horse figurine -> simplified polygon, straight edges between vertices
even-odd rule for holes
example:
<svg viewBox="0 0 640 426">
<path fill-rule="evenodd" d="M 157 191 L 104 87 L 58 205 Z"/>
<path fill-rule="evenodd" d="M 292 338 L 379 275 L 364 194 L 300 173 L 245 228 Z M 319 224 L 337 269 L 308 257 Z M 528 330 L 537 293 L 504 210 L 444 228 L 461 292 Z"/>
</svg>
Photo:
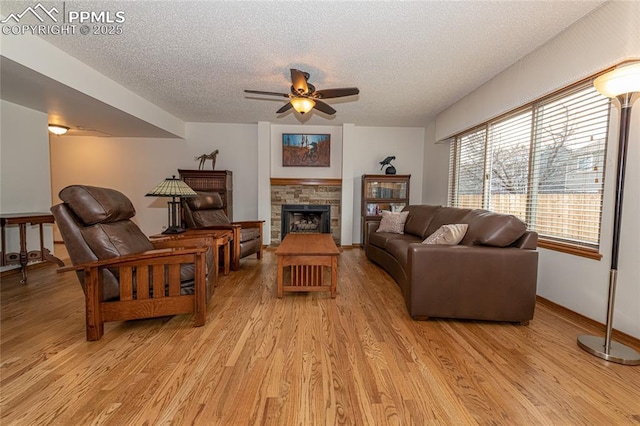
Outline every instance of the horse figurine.
<svg viewBox="0 0 640 426">
<path fill-rule="evenodd" d="M 209 154 L 203 154 L 195 158 L 195 160 L 199 160 L 199 170 L 203 170 L 204 168 L 205 163 L 207 160 L 211 160 L 212 166 L 212 170 L 216 169 L 215 168 L 216 158 L 219 151 L 217 148 L 216 150 L 215 150 Z"/>
</svg>

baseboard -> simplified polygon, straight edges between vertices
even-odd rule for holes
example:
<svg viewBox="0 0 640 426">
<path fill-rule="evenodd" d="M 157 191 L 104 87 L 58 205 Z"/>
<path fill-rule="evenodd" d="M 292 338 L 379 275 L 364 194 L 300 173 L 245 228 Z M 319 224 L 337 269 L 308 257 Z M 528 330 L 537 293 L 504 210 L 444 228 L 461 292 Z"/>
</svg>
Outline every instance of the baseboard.
<svg viewBox="0 0 640 426">
<path fill-rule="evenodd" d="M 581 322 L 585 322 L 595 327 L 600 327 L 603 329 L 602 333 L 604 334 L 605 325 L 599 322 L 574 311 L 558 304 L 545 298 L 540 296 L 536 296 L 537 302 L 544 305 L 552 310 L 559 312 L 562 315 L 568 317 L 573 317 Z M 616 340 L 621 341 L 626 344 L 635 346 L 636 347 L 640 347 L 640 339 L 615 329 L 612 329 L 612 337 Z"/>
</svg>

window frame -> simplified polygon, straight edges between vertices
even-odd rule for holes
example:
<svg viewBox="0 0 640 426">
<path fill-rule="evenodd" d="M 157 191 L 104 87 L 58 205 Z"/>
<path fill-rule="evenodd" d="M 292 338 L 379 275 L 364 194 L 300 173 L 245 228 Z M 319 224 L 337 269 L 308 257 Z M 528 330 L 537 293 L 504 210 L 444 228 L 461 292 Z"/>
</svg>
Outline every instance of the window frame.
<svg viewBox="0 0 640 426">
<path fill-rule="evenodd" d="M 548 103 L 565 95 L 569 95 L 585 88 L 597 77 L 616 67 L 611 67 L 532 101 L 479 124 L 469 128 L 450 137 L 450 160 L 447 205 L 454 205 L 459 177 L 459 150 L 457 146 L 459 138 L 485 129 L 485 143 L 483 163 L 484 174 L 482 204 L 484 209 L 488 208 L 488 194 L 491 190 L 491 178 L 487 175 L 493 172 L 486 170 L 488 162 L 490 139 L 491 126 L 505 121 L 519 114 L 530 112 L 532 119 L 529 149 L 527 185 L 531 185 L 532 179 L 535 146 L 534 129 L 537 112 L 536 107 Z M 559 237 L 547 236 L 539 236 L 539 247 L 597 260 L 603 258 L 600 252 L 602 241 L 602 213 L 605 196 L 605 192 L 607 152 L 609 148 L 610 122 L 612 103 L 610 98 L 607 105 L 606 130 L 604 144 L 604 151 L 602 176 L 603 180 L 600 198 L 600 208 L 598 222 L 598 235 L 596 244 L 574 243 L 570 240 Z M 526 193 L 527 202 L 526 215 L 528 220 L 530 213 L 530 201 L 533 192 L 531 188 L 527 188 Z"/>
</svg>

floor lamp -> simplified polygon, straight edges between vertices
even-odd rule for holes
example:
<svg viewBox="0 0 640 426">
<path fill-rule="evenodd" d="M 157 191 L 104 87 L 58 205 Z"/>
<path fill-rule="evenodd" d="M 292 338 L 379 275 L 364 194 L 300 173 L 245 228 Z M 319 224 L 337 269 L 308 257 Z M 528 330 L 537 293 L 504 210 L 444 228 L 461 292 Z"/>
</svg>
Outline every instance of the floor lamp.
<svg viewBox="0 0 640 426">
<path fill-rule="evenodd" d="M 620 343 L 611 340 L 617 275 L 623 199 L 624 181 L 631 116 L 632 105 L 640 96 L 640 61 L 633 64 L 619 67 L 595 79 L 594 84 L 595 88 L 606 97 L 617 98 L 621 106 L 617 169 L 616 178 L 616 190 L 610 274 L 605 338 L 588 335 L 579 336 L 577 342 L 580 347 L 591 354 L 609 361 L 626 365 L 640 365 L 640 353 Z"/>
</svg>

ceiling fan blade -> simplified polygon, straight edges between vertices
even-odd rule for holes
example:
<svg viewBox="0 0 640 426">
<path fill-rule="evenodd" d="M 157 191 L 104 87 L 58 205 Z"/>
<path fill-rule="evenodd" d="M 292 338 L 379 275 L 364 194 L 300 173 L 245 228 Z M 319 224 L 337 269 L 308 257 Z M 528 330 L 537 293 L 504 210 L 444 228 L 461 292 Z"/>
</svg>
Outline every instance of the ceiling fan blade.
<svg viewBox="0 0 640 426">
<path fill-rule="evenodd" d="M 314 108 L 320 111 L 329 115 L 334 115 L 337 111 L 327 104 L 319 100 L 315 99 L 315 104 Z"/>
<path fill-rule="evenodd" d="M 280 93 L 274 92 L 259 91 L 251 90 L 244 90 L 245 93 L 258 94 L 275 96 L 288 97 L 290 96 L 287 94 Z"/>
<path fill-rule="evenodd" d="M 292 85 L 295 91 L 299 94 L 307 94 L 309 90 L 307 83 L 307 78 L 304 72 L 296 69 L 290 69 Z"/>
<path fill-rule="evenodd" d="M 349 88 L 340 88 L 319 90 L 315 92 L 314 96 L 322 99 L 342 97 L 355 95 L 359 94 L 359 89 L 356 87 L 351 87 Z"/>
<path fill-rule="evenodd" d="M 292 108 L 294 106 L 289 102 L 286 104 L 278 110 L 277 109 L 276 114 L 280 114 L 285 112 Z"/>
</svg>

